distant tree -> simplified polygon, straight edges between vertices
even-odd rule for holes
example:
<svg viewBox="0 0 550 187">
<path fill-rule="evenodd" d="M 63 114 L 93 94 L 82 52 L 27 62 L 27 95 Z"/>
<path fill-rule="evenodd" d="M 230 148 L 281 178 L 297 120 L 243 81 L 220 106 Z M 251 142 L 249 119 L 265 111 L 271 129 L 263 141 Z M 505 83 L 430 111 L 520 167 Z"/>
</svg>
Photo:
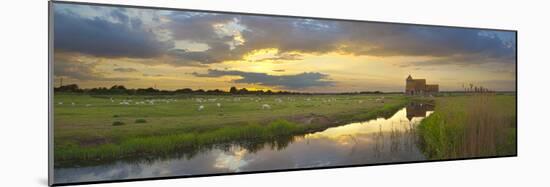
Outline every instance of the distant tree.
<svg viewBox="0 0 550 187">
<path fill-rule="evenodd" d="M 127 93 L 127 89 L 122 85 L 116 85 L 112 86 L 109 90 L 109 93 L 114 94 L 122 94 Z"/>
<path fill-rule="evenodd" d="M 115 85 L 111 87 L 110 90 L 126 90 L 126 88 L 122 85 Z"/>
<path fill-rule="evenodd" d="M 232 94 L 236 94 L 238 91 L 236 87 L 234 86 L 231 87 L 229 92 Z"/>
<path fill-rule="evenodd" d="M 213 89 L 215 90 L 207 90 L 206 93 L 213 94 L 223 94 L 224 92 L 224 91 L 217 89 Z"/>
<path fill-rule="evenodd" d="M 245 88 L 241 88 L 243 89 L 238 90 L 238 94 L 247 94 L 250 92 Z"/>
<path fill-rule="evenodd" d="M 188 88 L 184 88 L 182 89 L 178 89 L 174 91 L 177 93 L 191 93 L 194 91 L 192 89 Z"/>
<path fill-rule="evenodd" d="M 70 84 L 68 85 L 61 86 L 59 87 L 54 89 L 54 91 L 65 92 L 80 92 L 83 90 L 79 89 L 79 88 L 77 84 Z"/>
<path fill-rule="evenodd" d="M 156 95 L 160 93 L 160 90 L 150 87 L 145 89 L 141 88 L 140 88 L 136 90 L 136 94 L 145 95 Z"/>
<path fill-rule="evenodd" d="M 92 94 L 108 94 L 110 93 L 109 89 L 108 89 L 105 87 L 100 87 L 96 88 L 92 88 L 86 91 Z"/>
</svg>

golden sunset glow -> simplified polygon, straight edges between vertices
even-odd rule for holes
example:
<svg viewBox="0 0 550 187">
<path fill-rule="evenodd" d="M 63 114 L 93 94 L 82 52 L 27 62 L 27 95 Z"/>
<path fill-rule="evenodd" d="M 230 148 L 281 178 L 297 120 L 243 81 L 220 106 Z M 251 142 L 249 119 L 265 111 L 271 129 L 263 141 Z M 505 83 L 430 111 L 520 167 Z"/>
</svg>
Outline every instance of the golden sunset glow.
<svg viewBox="0 0 550 187">
<path fill-rule="evenodd" d="M 366 22 L 360 23 L 292 18 L 273 18 L 262 16 L 253 16 L 169 11 L 163 10 L 148 11 L 137 9 L 116 10 L 111 8 L 64 4 L 55 7 L 55 34 L 64 36 L 68 33 L 80 33 L 69 37 L 60 37 L 55 41 L 54 64 L 56 86 L 60 86 L 62 78 L 64 84 L 78 84 L 81 88 L 108 87 L 115 85 L 124 85 L 129 88 L 145 88 L 152 87 L 168 90 L 186 88 L 210 90 L 215 89 L 227 90 L 232 86 L 254 90 L 284 90 L 304 92 L 347 92 L 370 91 L 403 92 L 405 76 L 412 75 L 433 80 L 444 91 L 462 90 L 464 86 L 471 83 L 500 91 L 515 91 L 515 36 L 512 32 L 454 28 L 444 28 L 408 25 L 392 25 Z M 86 28 L 97 28 L 112 28 L 112 30 L 91 30 Z M 89 31 L 98 37 L 91 39 L 87 36 Z"/>
</svg>

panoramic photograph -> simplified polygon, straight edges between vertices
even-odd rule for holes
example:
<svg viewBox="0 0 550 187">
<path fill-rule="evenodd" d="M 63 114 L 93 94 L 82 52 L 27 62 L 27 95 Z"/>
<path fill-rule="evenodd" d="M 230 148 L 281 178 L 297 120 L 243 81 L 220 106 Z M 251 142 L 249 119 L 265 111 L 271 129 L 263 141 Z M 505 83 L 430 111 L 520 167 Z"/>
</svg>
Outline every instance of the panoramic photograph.
<svg viewBox="0 0 550 187">
<path fill-rule="evenodd" d="M 51 54 L 52 124 L 53 180 L 56 184 L 167 177 L 177 177 L 334 167 L 510 156 L 517 156 L 517 86 L 516 31 L 340 20 L 197 11 L 107 6 L 54 2 L 50 10 L 52 50 Z"/>
</svg>

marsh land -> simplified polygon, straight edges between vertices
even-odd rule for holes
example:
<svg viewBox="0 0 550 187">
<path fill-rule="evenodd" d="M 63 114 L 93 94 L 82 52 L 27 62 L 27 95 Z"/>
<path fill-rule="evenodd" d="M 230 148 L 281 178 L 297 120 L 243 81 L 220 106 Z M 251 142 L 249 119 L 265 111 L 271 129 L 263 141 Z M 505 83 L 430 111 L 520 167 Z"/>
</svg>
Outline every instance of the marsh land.
<svg viewBox="0 0 550 187">
<path fill-rule="evenodd" d="M 515 94 L 442 94 L 436 97 L 406 96 L 399 94 L 350 94 L 288 95 L 208 95 L 192 94 L 147 96 L 141 95 L 93 95 L 73 93 L 55 94 L 54 121 L 55 125 L 54 154 L 57 179 L 67 182 L 140 177 L 186 175 L 312 167 L 365 164 L 492 156 L 516 155 L 516 129 Z M 164 170 L 171 164 L 169 172 L 150 172 Z M 112 172 L 124 172 L 124 176 Z"/>
</svg>

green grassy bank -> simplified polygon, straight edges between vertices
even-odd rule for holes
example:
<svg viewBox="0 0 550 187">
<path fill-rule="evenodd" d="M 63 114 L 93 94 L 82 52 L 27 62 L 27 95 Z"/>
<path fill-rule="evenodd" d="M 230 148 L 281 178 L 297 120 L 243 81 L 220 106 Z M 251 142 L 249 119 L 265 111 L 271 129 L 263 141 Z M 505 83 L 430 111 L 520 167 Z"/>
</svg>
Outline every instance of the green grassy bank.
<svg viewBox="0 0 550 187">
<path fill-rule="evenodd" d="M 116 160 L 124 158 L 132 158 L 161 156 L 180 151 L 188 152 L 216 144 L 240 142 L 267 142 L 284 137 L 322 130 L 332 126 L 379 117 L 388 117 L 408 103 L 408 98 L 398 95 L 339 95 L 291 96 L 187 96 L 166 96 L 146 97 L 110 96 L 97 97 L 86 95 L 56 95 L 54 111 L 54 158 L 57 166 L 83 165 Z M 156 104 L 143 104 L 139 102 L 156 99 Z M 133 100 L 131 105 L 119 104 L 124 100 Z M 264 104 L 270 105 L 270 109 L 261 109 Z M 197 109 L 202 105 L 204 109 Z"/>
<path fill-rule="evenodd" d="M 475 95 L 438 97 L 434 99 L 436 104 L 434 113 L 422 121 L 418 128 L 421 139 L 421 147 L 426 155 L 431 159 L 445 159 L 477 157 L 516 155 L 516 95 L 475 94 Z"/>
</svg>

